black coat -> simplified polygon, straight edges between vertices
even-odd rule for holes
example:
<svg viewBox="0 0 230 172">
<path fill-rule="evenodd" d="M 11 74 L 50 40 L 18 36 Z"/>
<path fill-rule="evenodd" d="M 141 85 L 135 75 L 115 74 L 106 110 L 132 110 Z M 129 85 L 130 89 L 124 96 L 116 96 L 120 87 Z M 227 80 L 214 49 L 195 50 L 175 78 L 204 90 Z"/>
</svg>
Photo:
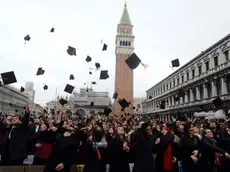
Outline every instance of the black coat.
<svg viewBox="0 0 230 172">
<path fill-rule="evenodd" d="M 129 153 L 125 152 L 123 149 L 123 141 L 122 141 L 117 138 L 116 138 L 111 141 L 108 150 L 109 148 L 109 153 L 111 157 L 110 168 L 109 172 L 130 172 L 129 161 Z"/>
<path fill-rule="evenodd" d="M 44 172 L 57 172 L 57 170 L 55 170 L 56 166 L 60 163 L 63 163 L 64 165 L 64 169 L 61 171 L 64 172 L 70 172 L 70 169 L 72 165 L 76 162 L 77 152 L 78 145 L 79 143 L 77 137 L 74 135 L 73 135 L 66 137 L 62 135 L 58 135 L 56 140 L 53 145 L 51 153 L 47 161 L 47 163 L 45 167 Z"/>
<path fill-rule="evenodd" d="M 133 143 L 136 150 L 136 155 L 134 165 L 133 172 L 154 172 L 154 163 L 153 154 L 156 153 L 156 148 L 155 141 L 153 137 L 148 137 L 146 136 L 144 128 L 142 128 L 137 130 L 134 137 L 135 137 L 134 143 Z"/>
<path fill-rule="evenodd" d="M 230 153 L 230 134 L 226 131 L 224 134 L 223 138 L 220 139 L 221 143 L 221 147 L 228 153 Z M 230 159 L 225 159 L 227 158 L 223 157 L 222 158 L 223 164 L 222 162 L 223 170 L 225 172 L 229 172 L 230 170 Z"/>
<path fill-rule="evenodd" d="M 26 158 L 27 156 L 27 135 L 29 119 L 29 113 L 25 113 L 24 119 L 23 119 L 22 123 L 18 125 L 12 130 L 11 134 L 11 138 L 9 140 L 9 135 L 12 128 L 12 126 L 6 131 L 3 143 L 2 150 L 2 159 L 3 163 L 6 159 L 6 161 L 12 160 L 22 160 Z"/>
<path fill-rule="evenodd" d="M 87 157 L 86 164 L 85 164 L 83 172 L 106 172 L 106 162 L 104 154 L 105 155 L 106 148 L 100 147 L 98 147 L 99 153 L 100 151 L 101 159 L 100 161 L 98 158 L 98 156 L 96 151 L 93 147 L 92 143 L 88 142 L 86 146 L 87 148 Z"/>
</svg>

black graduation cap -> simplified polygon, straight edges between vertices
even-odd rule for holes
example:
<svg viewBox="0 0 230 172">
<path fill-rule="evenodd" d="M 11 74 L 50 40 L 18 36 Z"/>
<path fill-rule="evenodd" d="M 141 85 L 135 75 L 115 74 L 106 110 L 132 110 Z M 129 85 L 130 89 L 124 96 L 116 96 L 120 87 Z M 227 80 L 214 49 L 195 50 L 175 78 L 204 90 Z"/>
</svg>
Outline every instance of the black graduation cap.
<svg viewBox="0 0 230 172">
<path fill-rule="evenodd" d="M 89 55 L 88 57 L 87 55 L 86 62 L 90 62 L 92 59 Z"/>
<path fill-rule="evenodd" d="M 180 66 L 179 59 L 175 59 L 171 61 L 172 67 L 179 67 Z"/>
<path fill-rule="evenodd" d="M 67 104 L 67 100 L 66 100 L 62 98 L 59 100 L 59 102 L 62 106 L 66 104 Z"/>
<path fill-rule="evenodd" d="M 16 114 L 18 111 L 16 108 L 15 110 Z"/>
<path fill-rule="evenodd" d="M 44 90 L 47 90 L 48 88 L 47 84 L 46 86 L 45 84 L 43 87 Z"/>
<path fill-rule="evenodd" d="M 14 83 L 18 82 L 17 81 L 15 76 L 14 71 L 10 71 L 12 72 L 1 73 L 1 77 L 4 85 L 8 85 Z"/>
<path fill-rule="evenodd" d="M 104 80 L 109 78 L 108 71 L 109 70 L 101 70 L 100 77 L 101 80 Z"/>
<path fill-rule="evenodd" d="M 125 61 L 129 67 L 129 68 L 133 70 L 134 69 L 136 69 L 141 62 L 141 61 L 138 56 L 134 53 L 128 57 Z"/>
<path fill-rule="evenodd" d="M 92 82 L 93 85 L 97 84 L 95 83 L 97 82 Z"/>
<path fill-rule="evenodd" d="M 125 108 L 122 107 L 121 110 L 123 113 L 125 110 Z"/>
<path fill-rule="evenodd" d="M 9 106 L 12 106 L 12 103 L 9 103 Z"/>
<path fill-rule="evenodd" d="M 184 88 L 180 88 L 178 92 L 178 96 L 180 97 L 184 97 L 185 95 L 185 93 Z"/>
<path fill-rule="evenodd" d="M 145 115 L 145 116 L 142 117 L 140 121 L 140 122 L 144 122 L 144 124 L 149 123 L 151 120 L 150 116 Z M 143 125 L 142 127 L 144 127 Z"/>
<path fill-rule="evenodd" d="M 67 84 L 64 90 L 66 92 L 70 94 L 72 94 L 73 91 L 75 87 L 71 85 Z"/>
<path fill-rule="evenodd" d="M 69 78 L 70 80 L 74 80 L 75 78 L 73 74 L 71 74 Z"/>
<path fill-rule="evenodd" d="M 135 110 L 135 107 L 132 107 L 133 110 Z M 137 108 L 137 110 L 138 110 L 138 109 Z"/>
<path fill-rule="evenodd" d="M 89 74 L 92 75 L 92 72 L 90 70 Z"/>
<path fill-rule="evenodd" d="M 149 99 L 152 99 L 154 97 L 150 96 L 149 95 Z"/>
<path fill-rule="evenodd" d="M 122 98 L 124 99 L 119 99 L 118 102 L 122 108 L 124 108 L 129 107 L 129 103 L 125 100 L 127 99 Z"/>
<path fill-rule="evenodd" d="M 90 105 L 92 108 L 94 106 L 94 102 L 91 102 Z"/>
<path fill-rule="evenodd" d="M 68 46 L 67 53 L 72 56 L 75 55 L 76 57 L 76 49 L 74 47 Z"/>
<path fill-rule="evenodd" d="M 22 86 L 20 89 L 21 92 L 24 92 L 25 90 L 24 86 L 23 88 Z"/>
<path fill-rule="evenodd" d="M 118 95 L 118 93 L 116 91 L 113 95 L 113 99 L 117 99 Z"/>
<path fill-rule="evenodd" d="M 106 45 L 104 42 L 102 51 L 106 51 L 107 49 L 107 43 Z"/>
<path fill-rule="evenodd" d="M 30 39 L 31 39 L 29 35 L 26 35 L 24 38 L 25 41 L 30 41 Z"/>
<path fill-rule="evenodd" d="M 99 65 L 101 64 L 96 62 L 95 65 L 96 69 L 98 69 L 102 66 Z"/>
<path fill-rule="evenodd" d="M 43 75 L 45 72 L 46 71 L 41 68 L 43 67 L 39 67 L 37 71 L 36 75 Z"/>
<path fill-rule="evenodd" d="M 224 104 L 223 103 L 223 102 L 220 97 L 218 97 L 211 102 L 213 103 L 215 107 L 219 107 Z"/>
<path fill-rule="evenodd" d="M 104 109 L 104 113 L 107 117 L 112 111 L 109 107 L 106 106 Z"/>
<path fill-rule="evenodd" d="M 54 32 L 55 29 L 52 27 L 50 31 L 50 32 Z"/>
</svg>

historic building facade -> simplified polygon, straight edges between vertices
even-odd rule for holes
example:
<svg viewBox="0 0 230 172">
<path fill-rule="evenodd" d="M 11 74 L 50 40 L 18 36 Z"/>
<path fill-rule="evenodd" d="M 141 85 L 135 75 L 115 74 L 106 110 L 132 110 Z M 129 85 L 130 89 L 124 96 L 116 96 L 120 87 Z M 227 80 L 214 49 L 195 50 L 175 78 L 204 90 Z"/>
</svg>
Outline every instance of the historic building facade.
<svg viewBox="0 0 230 172">
<path fill-rule="evenodd" d="M 0 88 L 0 113 L 5 114 L 7 114 L 14 113 L 16 109 L 17 111 L 18 109 L 19 113 L 24 111 L 25 110 L 24 108 L 27 104 L 29 102 L 29 98 L 28 95 L 25 94 L 20 92 L 20 91 L 15 88 L 11 86 L 6 86 L 2 85 Z"/>
<path fill-rule="evenodd" d="M 133 70 L 131 70 L 125 62 L 126 59 L 133 53 L 134 49 L 134 43 L 133 26 L 131 22 L 127 7 L 127 5 L 125 4 L 122 15 L 120 21 L 120 22 L 117 27 L 116 44 L 116 48 L 115 52 L 116 56 L 115 79 L 115 90 L 119 95 L 117 101 L 116 99 L 114 103 L 115 109 L 116 111 L 121 109 L 121 107 L 117 102 L 119 98 L 121 99 L 125 98 L 128 101 L 133 101 Z"/>
<path fill-rule="evenodd" d="M 199 111 L 207 111 L 213 109 L 212 101 L 219 96 L 224 102 L 227 106 L 229 104 L 230 96 L 230 55 L 229 57 L 230 49 L 230 34 L 225 37 L 198 55 L 190 61 L 154 86 L 146 91 L 147 97 L 146 101 L 143 102 L 143 110 L 145 113 L 156 114 L 160 115 L 161 118 L 165 119 L 169 119 L 171 114 L 178 114 L 178 112 L 187 113 L 191 113 Z M 185 93 L 177 102 L 174 98 L 177 96 L 180 89 L 184 89 Z"/>
</svg>

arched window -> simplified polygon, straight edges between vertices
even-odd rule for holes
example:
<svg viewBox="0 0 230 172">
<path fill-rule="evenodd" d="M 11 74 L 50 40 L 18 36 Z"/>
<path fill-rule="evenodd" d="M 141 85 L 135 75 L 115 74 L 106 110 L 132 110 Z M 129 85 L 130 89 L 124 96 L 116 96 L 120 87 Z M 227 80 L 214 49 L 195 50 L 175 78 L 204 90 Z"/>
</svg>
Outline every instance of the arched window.
<svg viewBox="0 0 230 172">
<path fill-rule="evenodd" d="M 120 46 L 122 46 L 122 41 L 120 41 Z"/>
<path fill-rule="evenodd" d="M 137 104 L 137 108 L 140 109 L 141 107 L 141 105 L 139 104 Z"/>
<path fill-rule="evenodd" d="M 128 46 L 128 41 L 127 42 L 126 40 L 125 45 Z"/>
<path fill-rule="evenodd" d="M 129 40 L 128 45 L 129 46 L 131 46 L 131 42 Z"/>
<path fill-rule="evenodd" d="M 123 46 L 125 46 L 125 41 L 123 41 Z"/>
</svg>

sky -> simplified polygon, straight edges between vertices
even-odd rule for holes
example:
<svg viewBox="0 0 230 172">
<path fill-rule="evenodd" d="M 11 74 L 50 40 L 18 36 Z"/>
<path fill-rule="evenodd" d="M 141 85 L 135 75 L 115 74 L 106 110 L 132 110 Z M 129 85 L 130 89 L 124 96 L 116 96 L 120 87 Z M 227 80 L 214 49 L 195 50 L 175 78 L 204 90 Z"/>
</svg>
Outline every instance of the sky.
<svg viewBox="0 0 230 172">
<path fill-rule="evenodd" d="M 70 84 L 75 86 L 76 92 L 88 82 L 95 81 L 98 83 L 94 87 L 94 91 L 109 91 L 111 97 L 114 90 L 115 64 L 115 41 L 117 25 L 119 23 L 124 6 L 125 0 L 19 0 L 0 0 L 0 73 L 14 71 L 18 82 L 11 85 L 18 88 L 24 85 L 26 81 L 33 81 L 35 85 L 35 102 L 44 105 L 45 103 L 54 99 L 56 90 L 59 95 L 66 95 L 63 91 L 66 84 Z M 133 32 L 135 36 L 135 52 L 145 64 L 150 65 L 146 71 L 141 65 L 134 71 L 134 97 L 146 97 L 145 91 L 150 88 L 176 70 L 169 67 L 172 59 L 179 58 L 182 66 L 201 52 L 225 36 L 230 33 L 229 0 L 136 0 L 127 0 L 127 4 L 132 23 L 134 26 Z M 100 62 L 102 70 L 109 70 L 110 79 L 104 80 L 99 80 L 99 72 L 94 72 L 91 77 L 88 73 L 90 67 L 94 67 L 94 62 Z M 76 48 L 77 56 L 69 56 L 66 51 L 69 45 Z M 36 76 L 37 67 L 43 67 L 46 73 L 42 76 Z M 92 64 L 85 63 L 85 59 L 88 54 L 94 59 Z M 108 45 L 108 51 L 101 51 L 102 47 L 101 40 Z M 24 38 L 28 33 L 32 39 L 24 45 Z M 69 74 L 75 74 L 76 80 L 69 81 Z M 43 84 L 47 84 L 50 88 L 46 91 L 42 90 Z M 55 29 L 55 33 L 48 33 L 53 26 Z"/>
</svg>

